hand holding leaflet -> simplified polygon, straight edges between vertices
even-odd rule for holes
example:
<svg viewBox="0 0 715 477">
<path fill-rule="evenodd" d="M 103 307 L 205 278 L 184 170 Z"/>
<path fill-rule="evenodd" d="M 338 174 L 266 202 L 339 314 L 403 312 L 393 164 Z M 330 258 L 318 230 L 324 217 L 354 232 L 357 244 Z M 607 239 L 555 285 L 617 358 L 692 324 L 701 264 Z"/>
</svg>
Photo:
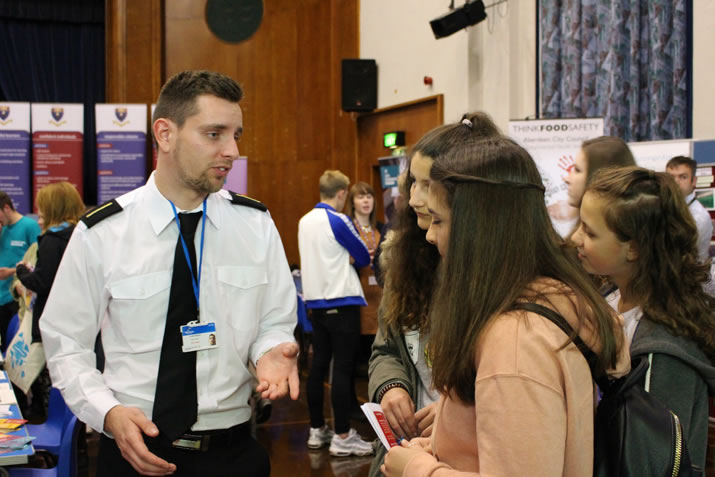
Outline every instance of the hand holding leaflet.
<svg viewBox="0 0 715 477">
<path fill-rule="evenodd" d="M 383 412 L 382 407 L 376 403 L 366 403 L 361 406 L 362 411 L 366 415 L 369 422 L 382 443 L 387 449 L 399 445 L 399 443 L 392 431 Z"/>
</svg>

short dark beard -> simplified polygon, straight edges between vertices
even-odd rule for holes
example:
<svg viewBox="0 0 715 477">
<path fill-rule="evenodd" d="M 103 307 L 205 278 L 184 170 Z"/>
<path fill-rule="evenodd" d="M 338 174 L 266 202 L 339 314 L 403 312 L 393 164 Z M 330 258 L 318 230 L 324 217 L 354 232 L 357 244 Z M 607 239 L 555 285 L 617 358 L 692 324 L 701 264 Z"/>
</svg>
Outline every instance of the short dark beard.
<svg viewBox="0 0 715 477">
<path fill-rule="evenodd" d="M 197 192 L 201 194 L 209 194 L 217 192 L 222 188 L 225 183 L 225 179 L 220 185 L 215 185 L 209 180 L 207 176 L 207 172 L 205 172 L 197 178 L 192 178 L 182 175 L 182 179 L 188 186 Z"/>
</svg>

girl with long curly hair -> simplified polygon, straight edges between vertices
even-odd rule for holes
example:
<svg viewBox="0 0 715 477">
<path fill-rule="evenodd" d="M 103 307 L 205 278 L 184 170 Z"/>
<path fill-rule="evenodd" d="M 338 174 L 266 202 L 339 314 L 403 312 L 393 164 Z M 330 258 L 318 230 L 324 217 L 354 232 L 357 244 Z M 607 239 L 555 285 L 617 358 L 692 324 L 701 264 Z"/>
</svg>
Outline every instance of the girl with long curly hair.
<svg viewBox="0 0 715 477">
<path fill-rule="evenodd" d="M 535 162 L 524 149 L 508 138 L 496 137 L 462 144 L 433 164 L 428 201 L 432 222 L 426 238 L 436 245 L 442 257 L 436 290 L 431 306 L 429 351 L 432 358 L 434 387 L 442 393 L 431 439 L 417 438 L 389 450 L 383 467 L 386 477 L 422 475 L 556 476 L 591 477 L 593 464 L 594 386 L 589 364 L 573 342 L 576 334 L 597 356 L 596 369 L 618 377 L 629 370 L 621 322 L 595 288 L 573 254 L 568 251 L 552 225 L 544 201 L 544 186 Z M 542 314 L 559 313 L 575 331 L 570 337 Z"/>
<path fill-rule="evenodd" d="M 381 263 L 385 278 L 383 297 L 378 313 L 378 328 L 369 365 L 369 394 L 372 401 L 381 404 L 390 426 L 398 437 L 430 436 L 439 394 L 432 387 L 432 364 L 426 349 L 430 339 L 430 325 L 428 314 L 435 284 L 435 275 L 440 259 L 437 249 L 424 239 L 431 222 L 427 204 L 431 168 L 440 162 L 445 154 L 464 143 L 501 134 L 487 113 L 477 112 L 464 116 L 461 122 L 439 126 L 423 136 L 411 150 L 407 176 L 402 195 L 407 199 L 409 206 L 398 210 L 395 226 L 382 245 Z M 370 476 L 379 475 L 386 449 L 380 445 L 370 471 Z"/>
<path fill-rule="evenodd" d="M 600 171 L 587 188 L 580 209 L 581 225 L 573 237 L 582 265 L 589 273 L 607 276 L 615 290 L 606 297 L 609 303 L 624 316 L 626 334 L 630 342 L 631 359 L 642 356 L 650 358 L 650 392 L 679 417 L 684 430 L 692 464 L 705 468 L 708 426 L 708 395 L 715 396 L 715 299 L 704 291 L 703 285 L 709 280 L 710 263 L 699 263 L 697 244 L 697 229 L 680 190 L 669 175 L 635 167 Z"/>
</svg>

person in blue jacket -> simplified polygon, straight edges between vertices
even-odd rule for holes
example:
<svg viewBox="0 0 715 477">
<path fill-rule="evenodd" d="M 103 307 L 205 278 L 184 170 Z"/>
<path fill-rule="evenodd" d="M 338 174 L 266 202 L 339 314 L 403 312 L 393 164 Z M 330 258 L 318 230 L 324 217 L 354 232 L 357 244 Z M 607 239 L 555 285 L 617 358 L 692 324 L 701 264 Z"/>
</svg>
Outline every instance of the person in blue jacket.
<svg viewBox="0 0 715 477">
<path fill-rule="evenodd" d="M 313 329 L 313 359 L 307 385 L 307 396 L 311 425 L 307 446 L 314 450 L 329 444 L 330 454 L 334 456 L 369 455 L 373 453 L 372 445 L 361 438 L 349 424 L 352 378 L 356 353 L 360 340 L 360 306 L 366 306 L 364 295 L 356 270 L 370 264 L 370 256 L 367 248 L 354 227 L 350 218 L 340 212 L 346 203 L 350 179 L 338 170 L 327 170 L 320 178 L 320 202 L 299 221 L 298 234 L 304 300 L 312 315 Z M 326 426 L 323 414 L 323 382 L 328 373 L 331 359 L 334 359 L 332 380 L 331 397 L 335 420 L 334 432 Z"/>
<path fill-rule="evenodd" d="M 15 272 L 15 265 L 22 260 L 26 251 L 37 239 L 41 232 L 40 227 L 36 221 L 24 216 L 17 211 L 13 202 L 6 192 L 0 190 L 0 223 L 2 227 L 0 234 L 0 336 L 3 341 L 9 342 L 10 337 L 6 336 L 9 323 L 14 315 L 18 312 L 18 304 L 11 295 L 10 288 Z"/>
</svg>

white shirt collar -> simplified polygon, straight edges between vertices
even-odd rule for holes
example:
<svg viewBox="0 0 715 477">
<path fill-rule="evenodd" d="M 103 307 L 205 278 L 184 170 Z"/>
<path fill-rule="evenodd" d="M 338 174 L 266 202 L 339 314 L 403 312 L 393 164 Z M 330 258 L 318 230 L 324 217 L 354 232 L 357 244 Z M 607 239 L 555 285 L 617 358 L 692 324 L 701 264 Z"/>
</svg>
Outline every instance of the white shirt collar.
<svg viewBox="0 0 715 477">
<path fill-rule="evenodd" d="M 161 194 L 156 185 L 153 171 L 146 183 L 143 201 L 143 205 L 146 209 L 154 232 L 158 235 L 170 224 L 175 220 L 173 212 L 168 199 Z M 211 193 L 207 199 L 207 214 L 208 222 L 218 229 L 220 228 L 220 212 L 217 201 L 222 200 L 218 193 Z M 200 204 L 195 211 L 202 211 L 202 204 Z"/>
<path fill-rule="evenodd" d="M 685 203 L 689 205 L 691 201 L 695 198 L 695 191 L 692 192 L 692 193 L 685 197 Z"/>
</svg>

